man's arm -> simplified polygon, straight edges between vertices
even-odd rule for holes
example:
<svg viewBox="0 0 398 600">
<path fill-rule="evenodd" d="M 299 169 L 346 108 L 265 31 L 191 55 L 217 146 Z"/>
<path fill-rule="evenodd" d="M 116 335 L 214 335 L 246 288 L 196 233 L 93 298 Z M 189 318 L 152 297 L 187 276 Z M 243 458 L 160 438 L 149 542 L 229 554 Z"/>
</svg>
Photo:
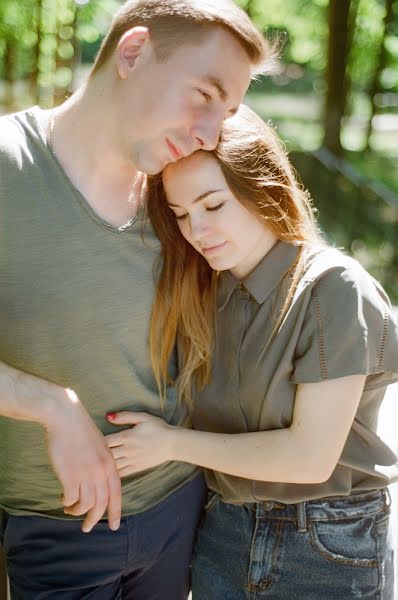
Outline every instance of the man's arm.
<svg viewBox="0 0 398 600">
<path fill-rule="evenodd" d="M 89 532 L 102 516 L 108 506 L 108 519 L 111 529 L 117 529 L 120 523 L 121 505 L 121 486 L 114 460 L 103 435 L 96 426 L 76 394 L 71 390 L 15 369 L 0 362 L 0 414 L 9 418 L 37 422 L 44 427 L 49 457 L 63 490 L 62 502 L 66 514 L 79 515 L 87 513 L 82 528 L 85 532 Z"/>
</svg>

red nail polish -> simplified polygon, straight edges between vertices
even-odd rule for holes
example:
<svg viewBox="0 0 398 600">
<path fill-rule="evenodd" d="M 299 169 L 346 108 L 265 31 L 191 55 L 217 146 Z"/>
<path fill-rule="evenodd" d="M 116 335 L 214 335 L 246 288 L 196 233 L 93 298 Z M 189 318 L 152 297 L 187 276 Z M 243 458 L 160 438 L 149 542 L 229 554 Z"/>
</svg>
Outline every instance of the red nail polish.
<svg viewBox="0 0 398 600">
<path fill-rule="evenodd" d="M 107 418 L 110 420 L 112 420 L 116 418 L 116 413 L 107 413 Z"/>
</svg>

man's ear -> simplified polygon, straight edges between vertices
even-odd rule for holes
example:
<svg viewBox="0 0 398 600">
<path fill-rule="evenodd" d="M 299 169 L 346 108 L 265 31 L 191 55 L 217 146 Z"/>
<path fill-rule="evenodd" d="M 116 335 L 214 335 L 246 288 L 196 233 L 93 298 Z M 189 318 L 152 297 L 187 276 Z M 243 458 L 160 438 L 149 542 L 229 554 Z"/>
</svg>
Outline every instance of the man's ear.
<svg viewBox="0 0 398 600">
<path fill-rule="evenodd" d="M 116 64 L 119 75 L 121 79 L 126 79 L 136 64 L 137 59 L 150 51 L 151 42 L 148 28 L 143 26 L 136 26 L 125 32 L 121 37 L 117 46 L 116 55 Z"/>
</svg>

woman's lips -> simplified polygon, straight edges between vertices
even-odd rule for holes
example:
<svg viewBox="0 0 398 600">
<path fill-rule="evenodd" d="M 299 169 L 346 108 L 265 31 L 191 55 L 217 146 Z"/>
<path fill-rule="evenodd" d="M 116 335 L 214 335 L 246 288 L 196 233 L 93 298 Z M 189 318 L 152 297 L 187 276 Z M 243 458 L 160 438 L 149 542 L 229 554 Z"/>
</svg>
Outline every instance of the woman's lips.
<svg viewBox="0 0 398 600">
<path fill-rule="evenodd" d="M 224 243 L 218 245 L 202 248 L 202 251 L 204 255 L 208 254 L 212 255 L 211 254 L 215 253 L 224 247 L 227 243 L 228 242 L 224 242 Z"/>
</svg>

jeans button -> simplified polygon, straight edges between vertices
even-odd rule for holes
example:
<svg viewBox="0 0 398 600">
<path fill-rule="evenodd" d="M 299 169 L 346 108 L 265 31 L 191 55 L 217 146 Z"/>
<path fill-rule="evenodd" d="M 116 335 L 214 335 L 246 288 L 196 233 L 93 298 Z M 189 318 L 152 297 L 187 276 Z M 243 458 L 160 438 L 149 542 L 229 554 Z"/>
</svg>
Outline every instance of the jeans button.
<svg viewBox="0 0 398 600">
<path fill-rule="evenodd" d="M 267 501 L 263 502 L 263 510 L 268 511 L 272 510 L 274 507 L 274 502 L 270 501 Z"/>
</svg>

